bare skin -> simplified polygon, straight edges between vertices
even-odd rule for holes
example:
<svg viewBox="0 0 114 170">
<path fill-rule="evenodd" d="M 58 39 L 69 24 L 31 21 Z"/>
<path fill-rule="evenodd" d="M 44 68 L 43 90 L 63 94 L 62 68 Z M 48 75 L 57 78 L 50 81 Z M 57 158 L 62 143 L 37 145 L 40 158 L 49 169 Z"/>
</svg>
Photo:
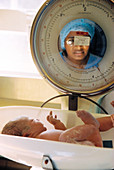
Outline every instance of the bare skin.
<svg viewBox="0 0 114 170">
<path fill-rule="evenodd" d="M 89 113 L 83 110 L 76 112 L 78 117 L 85 123 L 84 125 L 76 126 L 70 129 L 66 130 L 60 134 L 59 141 L 71 143 L 75 143 L 89 145 L 93 145 L 101 147 L 104 145 L 102 145 L 102 141 L 99 131 L 99 126 L 100 126 L 98 121 Z"/>
<path fill-rule="evenodd" d="M 111 102 L 112 107 L 114 107 L 114 101 Z"/>
<path fill-rule="evenodd" d="M 113 127 L 113 124 L 111 120 L 111 117 L 108 117 L 96 119 L 89 113 L 83 110 L 81 110 L 76 112 L 78 117 L 85 123 L 84 125 L 76 126 L 70 129 L 65 130 L 66 128 L 63 123 L 59 120 L 58 121 L 57 116 L 53 117 L 52 112 L 49 113 L 51 114 L 47 116 L 47 120 L 52 124 L 54 125 L 55 129 L 60 129 L 59 131 L 53 130 L 55 131 L 46 131 L 41 134 L 38 136 L 37 137 L 41 139 L 49 139 L 49 141 L 51 137 L 51 140 L 53 135 L 55 137 L 52 139 L 56 139 L 58 141 L 72 143 L 76 143 L 85 145 L 89 145 L 101 147 L 104 145 L 102 145 L 102 141 L 99 130 L 100 131 L 104 131 L 109 129 Z M 107 124 L 106 128 L 105 125 L 103 128 L 103 124 Z M 114 118 L 114 114 L 112 117 Z M 114 122 L 114 119 L 113 120 Z"/>
<path fill-rule="evenodd" d="M 50 113 L 47 117 L 48 122 L 52 124 L 53 126 L 54 124 L 54 128 L 57 129 L 62 130 L 66 130 L 66 128 L 64 124 L 58 119 L 57 120 L 57 115 L 55 115 L 55 118 L 53 117 L 52 112 L 51 110 Z"/>
<path fill-rule="evenodd" d="M 34 138 L 50 140 L 63 142 L 74 143 L 80 144 L 87 145 L 102 147 L 102 140 L 100 135 L 100 131 L 105 131 L 110 129 L 114 127 L 114 114 L 108 117 L 106 117 L 95 119 L 89 112 L 82 110 L 78 110 L 80 111 L 76 111 L 77 116 L 84 122 L 84 124 L 79 126 L 75 126 L 69 129 L 66 129 L 65 125 L 58 119 L 56 115 L 54 117 L 52 114 L 52 110 L 50 113 L 47 117 L 47 121 L 53 125 L 55 129 L 49 130 L 47 130 L 47 129 L 42 122 L 37 119 L 32 119 L 27 117 L 18 119 L 13 121 L 11 121 L 7 124 L 5 126 L 2 131 L 3 134 L 15 135 L 20 136 L 30 137 Z"/>
</svg>

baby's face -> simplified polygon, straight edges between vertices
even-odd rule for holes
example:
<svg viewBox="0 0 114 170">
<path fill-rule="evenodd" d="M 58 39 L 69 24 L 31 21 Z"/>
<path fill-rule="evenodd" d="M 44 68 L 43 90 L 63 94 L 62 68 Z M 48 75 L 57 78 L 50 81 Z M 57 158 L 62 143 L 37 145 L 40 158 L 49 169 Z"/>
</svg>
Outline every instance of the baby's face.
<svg viewBox="0 0 114 170">
<path fill-rule="evenodd" d="M 47 130 L 43 123 L 37 119 L 26 118 L 25 120 L 26 126 L 25 124 L 26 129 L 25 134 L 23 136 L 33 137 L 34 138 L 40 134 L 41 133 Z"/>
</svg>

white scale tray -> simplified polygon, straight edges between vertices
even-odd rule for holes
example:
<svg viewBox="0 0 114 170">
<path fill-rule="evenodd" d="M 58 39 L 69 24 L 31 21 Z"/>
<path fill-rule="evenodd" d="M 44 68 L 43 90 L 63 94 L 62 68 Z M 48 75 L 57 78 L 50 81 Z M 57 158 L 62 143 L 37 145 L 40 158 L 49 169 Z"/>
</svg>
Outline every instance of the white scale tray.
<svg viewBox="0 0 114 170">
<path fill-rule="evenodd" d="M 21 137 L 5 135 L 0 134 L 0 155 L 1 155 L 10 159 L 17 162 L 34 167 L 42 167 L 42 163 L 43 157 L 44 155 L 48 155 L 52 160 L 55 165 L 56 169 L 63 170 L 80 170 L 78 169 L 91 170 L 95 169 L 97 170 L 104 169 L 102 170 L 109 169 L 113 169 L 114 167 L 114 149 L 112 148 L 103 148 L 73 144 L 43 140 L 24 137 Z M 44 123 L 48 128 L 49 129 L 53 127 L 46 121 L 46 116 L 49 112 L 52 109 L 43 109 L 35 107 L 21 106 L 10 106 L 8 107 L 1 107 L 0 110 L 0 129 L 10 120 L 15 118 L 21 115 L 26 115 L 30 117 L 36 118 L 36 117 L 43 121 Z M 66 125 L 69 128 L 76 124 L 78 124 L 77 125 L 82 123 L 79 118 L 77 118 L 75 113 L 74 111 L 56 110 L 53 109 L 53 113 L 58 115 L 58 116 Z M 103 139 L 108 140 L 113 140 L 113 147 L 114 145 L 114 129 L 112 129 L 107 132 L 101 134 Z M 93 115 L 97 116 L 103 116 L 105 115 L 95 114 Z"/>
</svg>

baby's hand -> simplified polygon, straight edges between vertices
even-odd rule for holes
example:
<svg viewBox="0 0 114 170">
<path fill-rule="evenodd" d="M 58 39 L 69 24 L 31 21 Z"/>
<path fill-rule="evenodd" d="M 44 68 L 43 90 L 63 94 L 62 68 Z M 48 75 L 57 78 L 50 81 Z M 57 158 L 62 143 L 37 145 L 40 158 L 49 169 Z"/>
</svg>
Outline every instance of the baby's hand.
<svg viewBox="0 0 114 170">
<path fill-rule="evenodd" d="M 55 115 L 55 118 L 52 114 L 52 111 L 50 111 L 50 113 L 47 117 L 48 122 L 52 124 L 53 126 L 54 124 L 55 129 L 62 130 L 66 130 L 66 128 L 64 124 L 58 119 L 57 120 L 57 115 Z"/>
<path fill-rule="evenodd" d="M 59 121 L 61 121 L 57 119 L 57 115 L 54 116 L 56 117 L 53 117 L 52 112 L 51 110 L 50 113 L 47 117 L 47 119 L 49 122 L 50 123 L 54 125 Z"/>
</svg>

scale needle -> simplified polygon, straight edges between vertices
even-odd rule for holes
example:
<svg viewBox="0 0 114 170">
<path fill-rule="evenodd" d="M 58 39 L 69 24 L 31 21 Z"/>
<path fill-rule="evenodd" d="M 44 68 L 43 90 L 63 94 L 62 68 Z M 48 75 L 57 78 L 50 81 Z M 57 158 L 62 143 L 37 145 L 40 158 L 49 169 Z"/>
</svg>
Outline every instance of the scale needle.
<svg viewBox="0 0 114 170">
<path fill-rule="evenodd" d="M 102 74 L 101 75 L 105 81 L 106 83 L 107 84 L 108 84 L 106 79 L 103 75 L 103 74 L 99 68 L 100 67 L 97 67 L 98 71 Z"/>
</svg>

